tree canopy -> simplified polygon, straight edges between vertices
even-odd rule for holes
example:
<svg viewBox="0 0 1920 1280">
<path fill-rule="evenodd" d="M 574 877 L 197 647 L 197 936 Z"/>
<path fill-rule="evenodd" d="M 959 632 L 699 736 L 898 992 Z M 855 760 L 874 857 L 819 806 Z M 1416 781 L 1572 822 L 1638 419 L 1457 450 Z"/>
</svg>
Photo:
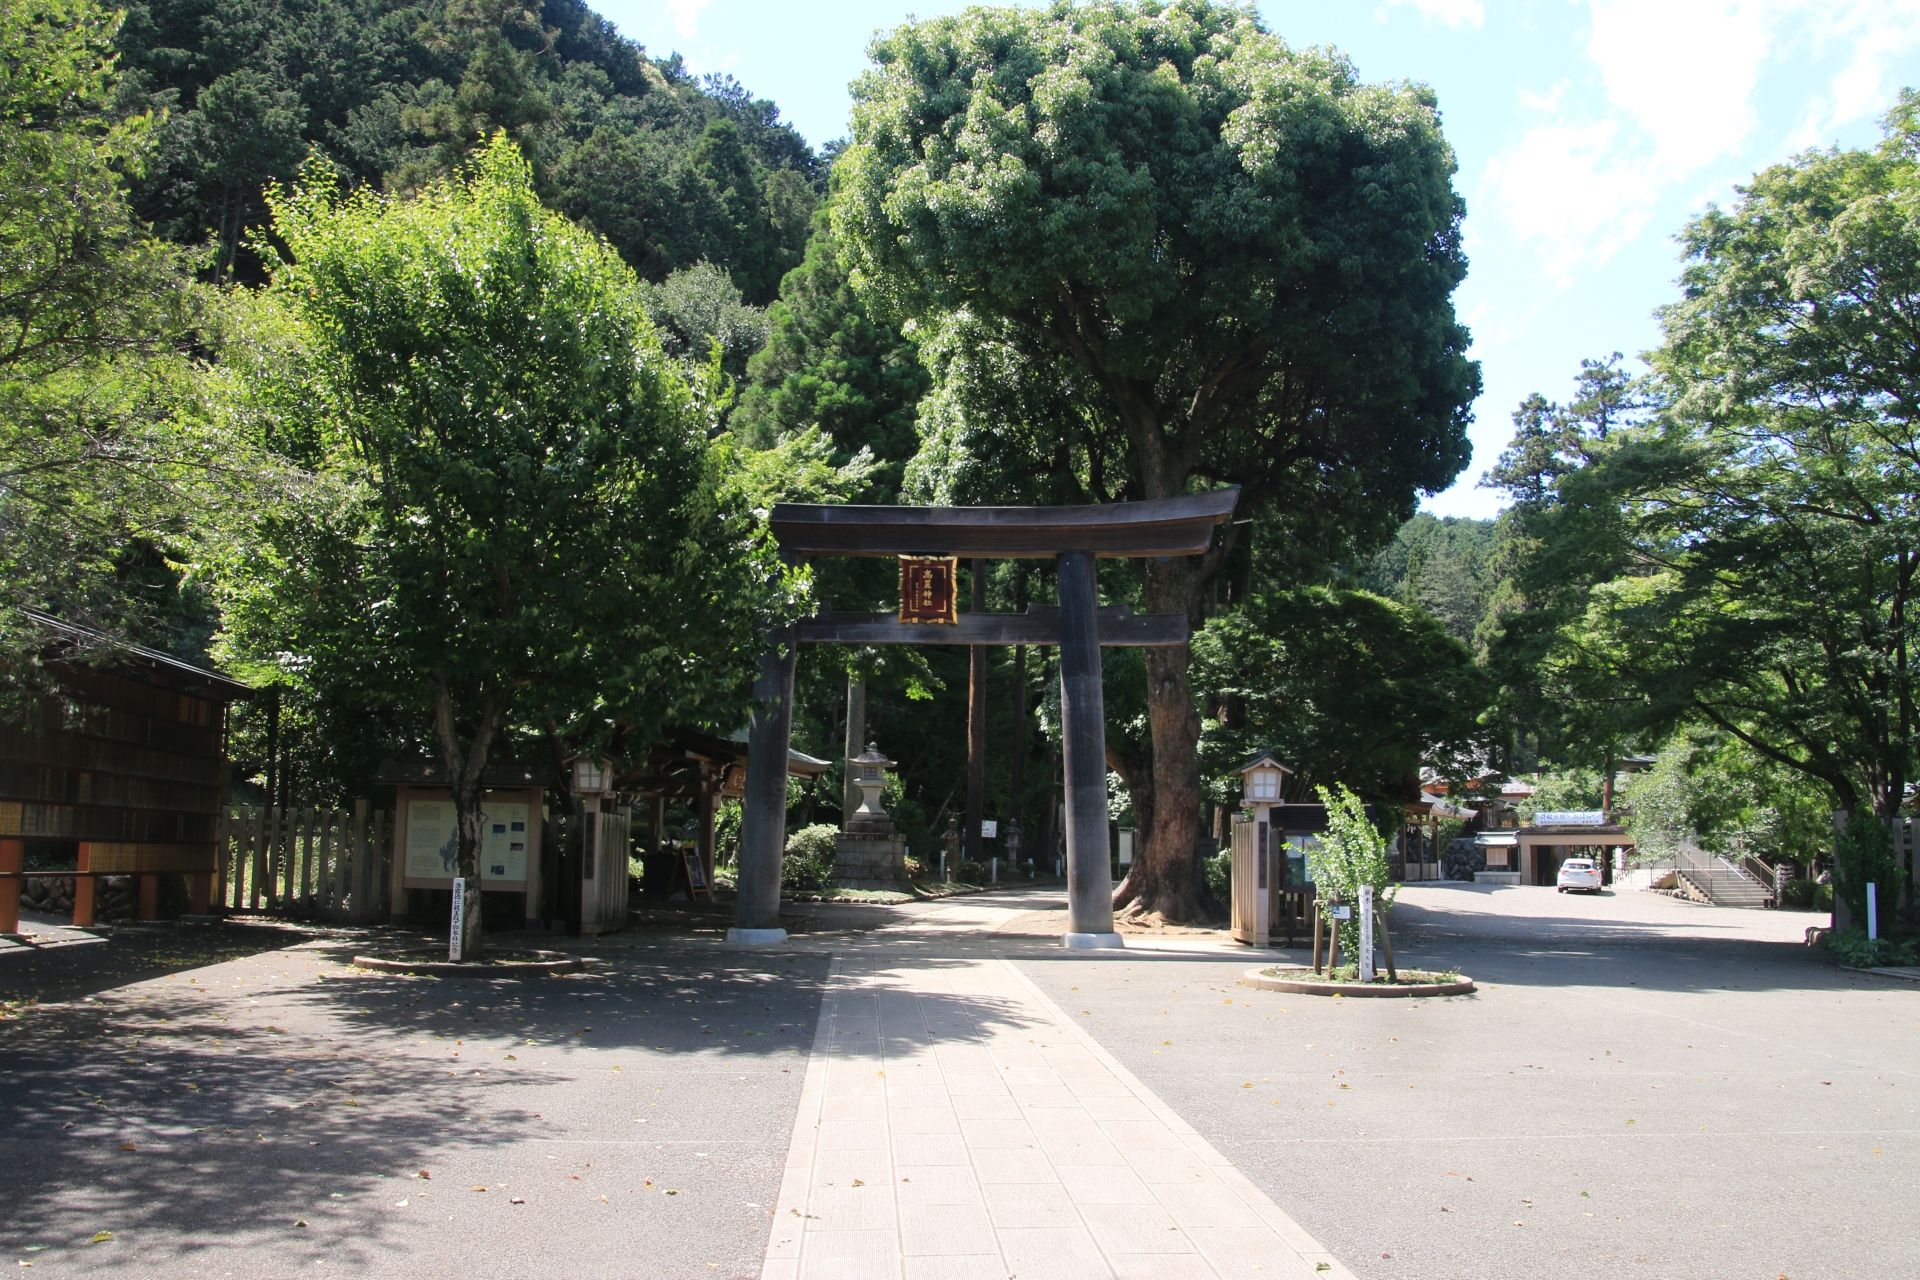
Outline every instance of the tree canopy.
<svg viewBox="0 0 1920 1280">
<path fill-rule="evenodd" d="M 743 715 L 758 613 L 769 605 L 774 578 L 753 548 L 751 521 L 724 505 L 705 413 L 646 319 L 639 282 L 603 241 L 541 207 L 517 146 L 500 134 L 459 181 L 436 181 L 412 198 L 341 192 L 318 166 L 300 186 L 270 197 L 275 236 L 288 248 L 270 289 L 245 311 L 231 353 L 236 417 L 318 478 L 295 508 L 271 511 L 225 573 L 232 643 L 245 654 L 270 655 L 320 681 L 347 681 L 430 725 L 459 810 L 459 869 L 476 877 L 482 776 L 497 734 L 516 723 L 575 748 L 641 746 L 664 722 L 729 725 Z"/>
<path fill-rule="evenodd" d="M 214 247 L 213 277 L 258 280 L 265 261 L 247 252 L 248 234 L 266 218 L 265 188 L 290 179 L 310 154 L 322 156 L 350 180 L 406 191 L 449 172 L 491 133 L 503 130 L 521 145 L 546 202 L 603 235 L 644 278 L 653 282 L 703 259 L 722 265 L 754 306 L 771 301 L 783 272 L 799 262 L 823 175 L 811 150 L 768 103 L 725 76 L 696 80 L 676 58 L 653 59 L 580 0 L 545 0 L 533 5 L 476 0 L 152 0 L 132 7 L 118 41 L 127 75 L 121 101 L 166 112 L 156 128 L 154 161 L 135 184 L 136 210 L 168 239 Z"/>
<path fill-rule="evenodd" d="M 143 169 L 154 120 L 116 105 L 120 79 L 113 43 L 119 21 L 88 0 L 23 0 L 0 8 L 0 661 L 7 678 L 28 677 L 43 639 L 24 610 L 44 610 L 111 636 L 172 647 L 171 623 L 179 615 L 178 576 L 169 570 L 224 489 L 228 463 L 246 464 L 200 429 L 194 408 L 193 339 L 202 304 L 182 253 L 145 235 L 127 200 L 123 182 Z"/>
<path fill-rule="evenodd" d="M 1893 815 L 1915 774 L 1914 592 L 1920 545 L 1913 495 L 1920 491 L 1920 428 L 1909 371 L 1920 365 L 1914 318 L 1920 311 L 1920 100 L 1909 94 L 1888 120 L 1886 141 L 1875 150 L 1813 151 L 1758 174 L 1730 209 L 1712 209 L 1686 227 L 1683 299 L 1662 311 L 1663 335 L 1637 416 L 1606 421 L 1523 409 L 1515 447 L 1503 460 L 1523 537 L 1503 627 L 1510 670 L 1530 673 L 1535 690 L 1575 690 L 1584 704 L 1628 729 L 1666 730 L 1692 719 L 1712 725 L 1768 759 L 1822 781 L 1842 806 Z M 1604 383 L 1605 366 L 1589 364 L 1588 384 Z"/>
<path fill-rule="evenodd" d="M 1289 782 L 1290 799 L 1304 801 L 1316 786 L 1345 785 L 1370 803 L 1401 805 L 1418 799 L 1423 765 L 1464 778 L 1490 755 L 1489 731 L 1479 719 L 1491 700 L 1487 679 L 1463 643 L 1425 610 L 1361 591 L 1312 587 L 1263 593 L 1209 622 L 1194 642 L 1196 681 L 1218 696 L 1232 699 L 1237 713 L 1226 723 L 1207 723 L 1202 750 L 1211 772 L 1221 774 L 1255 751 L 1270 750 L 1297 767 Z"/>
<path fill-rule="evenodd" d="M 969 392 L 957 392 L 942 452 L 958 468 L 976 451 L 1001 456 L 1016 487 L 1031 478 L 1103 501 L 1177 496 L 1198 485 L 1242 484 L 1247 510 L 1332 510 L 1382 543 L 1411 512 L 1415 492 L 1442 488 L 1466 462 L 1465 422 L 1479 381 L 1449 299 L 1464 272 L 1453 167 L 1431 92 L 1417 85 L 1368 86 L 1336 52 L 1290 49 L 1245 8 L 1194 1 L 986 9 L 903 25 L 873 42 L 874 67 L 855 84 L 853 141 L 836 163 L 835 231 L 869 305 L 950 332 L 962 349 L 939 376 L 991 375 Z M 1122 896 L 1177 917 L 1197 914 L 1202 883 L 1193 856 L 1200 799 L 1187 652 L 1182 648 L 1148 651 L 1155 821 Z M 1142 565 L 1144 605 L 1155 612 L 1192 612 L 1232 547 L 1225 538 L 1205 557 Z"/>
</svg>

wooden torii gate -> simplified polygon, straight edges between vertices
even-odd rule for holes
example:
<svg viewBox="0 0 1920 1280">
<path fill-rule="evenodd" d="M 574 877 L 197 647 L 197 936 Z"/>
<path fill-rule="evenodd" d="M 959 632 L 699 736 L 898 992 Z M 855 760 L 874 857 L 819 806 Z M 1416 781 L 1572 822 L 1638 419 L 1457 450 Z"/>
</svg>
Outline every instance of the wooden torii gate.
<svg viewBox="0 0 1920 1280">
<path fill-rule="evenodd" d="M 769 522 L 784 558 L 934 556 L 977 558 L 1055 558 L 1058 566 L 1058 606 L 1031 606 L 1025 614 L 957 614 L 953 625 L 907 624 L 890 614 L 824 612 L 772 630 L 755 687 L 739 858 L 736 923 L 727 936 L 734 943 L 775 943 L 787 937 L 779 922 L 780 870 L 785 837 L 786 783 L 795 666 L 798 643 L 1060 645 L 1069 913 L 1065 947 L 1121 947 L 1112 917 L 1100 646 L 1176 645 L 1189 639 L 1186 615 L 1131 615 L 1126 608 L 1098 608 L 1095 560 L 1204 554 L 1217 526 L 1230 518 L 1239 498 L 1238 487 L 1166 500 L 1073 507 L 927 507 L 777 504 Z"/>
</svg>

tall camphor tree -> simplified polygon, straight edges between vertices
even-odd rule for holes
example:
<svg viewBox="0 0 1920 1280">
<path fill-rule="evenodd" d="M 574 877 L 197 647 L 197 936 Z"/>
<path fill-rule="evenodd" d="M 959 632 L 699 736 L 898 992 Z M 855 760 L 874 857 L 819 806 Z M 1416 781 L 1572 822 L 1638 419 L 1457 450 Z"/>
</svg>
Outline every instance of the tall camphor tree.
<svg viewBox="0 0 1920 1280">
<path fill-rule="evenodd" d="M 234 419 L 316 475 L 312 491 L 290 506 L 271 509 L 224 572 L 233 647 L 298 663 L 310 679 L 351 682 L 430 724 L 456 803 L 458 868 L 468 908 L 451 941 L 456 957 L 480 946 L 478 856 L 484 771 L 499 734 L 519 716 L 590 745 L 618 734 L 642 737 L 666 720 L 708 721 L 742 713 L 757 613 L 770 607 L 777 576 L 754 546 L 752 520 L 722 500 L 719 453 L 707 445 L 712 416 L 661 349 L 633 273 L 603 241 L 542 208 L 516 146 L 498 136 L 463 177 L 397 200 L 364 189 L 345 198 L 317 166 L 304 185 L 271 196 L 275 234 L 288 251 L 263 299 L 247 304 L 227 351 Z"/>
<path fill-rule="evenodd" d="M 1663 311 L 1664 341 L 1653 354 L 1648 420 L 1586 441 L 1528 518 L 1533 537 L 1517 579 L 1531 584 L 1525 603 L 1558 622 L 1541 646 L 1566 683 L 1617 689 L 1638 703 L 1640 720 L 1653 728 L 1705 721 L 1770 760 L 1825 783 L 1839 806 L 1892 819 L 1905 801 L 1920 749 L 1920 708 L 1916 708 L 1916 590 L 1920 580 L 1920 415 L 1914 374 L 1920 359 L 1920 98 L 1909 91 L 1887 121 L 1885 142 L 1873 150 L 1813 151 L 1758 174 L 1731 208 L 1711 210 L 1684 229 L 1684 298 Z"/>
<path fill-rule="evenodd" d="M 903 26 L 871 45 L 874 67 L 856 83 L 852 144 L 836 163 L 834 226 L 870 306 L 963 330 L 1003 355 L 952 364 L 1072 389 L 1066 412 L 1021 424 L 1023 462 L 1094 501 L 1166 498 L 1221 484 L 1242 484 L 1245 511 L 1319 509 L 1386 537 L 1411 513 L 1416 493 L 1443 488 L 1467 461 L 1466 423 L 1480 381 L 1449 299 L 1464 274 L 1453 163 L 1430 90 L 1414 85 L 1364 86 L 1347 60 L 1327 50 L 1292 50 L 1245 8 L 1197 1 L 985 9 Z M 1118 901 L 1183 919 L 1200 912 L 1198 720 L 1184 647 L 1148 650 L 1154 821 Z M 1233 544 L 1228 532 L 1207 556 L 1138 565 L 1147 610 L 1194 613 Z M 976 416 L 969 429 L 990 436 L 1004 425 Z"/>
</svg>

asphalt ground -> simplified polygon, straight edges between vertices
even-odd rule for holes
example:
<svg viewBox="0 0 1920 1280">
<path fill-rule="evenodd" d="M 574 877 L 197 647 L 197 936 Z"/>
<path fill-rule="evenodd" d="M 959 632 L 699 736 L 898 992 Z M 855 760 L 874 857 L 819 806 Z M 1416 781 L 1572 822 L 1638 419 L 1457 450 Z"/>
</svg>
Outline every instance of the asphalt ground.
<svg viewBox="0 0 1920 1280">
<path fill-rule="evenodd" d="M 1700 907 L 1634 891 L 1577 899 L 1537 888 L 1489 891 L 1450 887 L 1408 889 L 1392 916 L 1402 964 L 1463 970 L 1481 985 L 1477 995 L 1448 999 L 1335 999 L 1259 991 L 1236 985 L 1253 960 L 1134 951 L 1090 958 L 1021 948 L 1015 962 L 1086 1029 L 1360 1277 L 1413 1279 L 1629 1276 L 1763 1280 L 1920 1276 L 1920 986 L 1846 971 L 1795 941 L 1816 916 Z"/>
<path fill-rule="evenodd" d="M 1920 987 L 1842 971 L 1797 943 L 1812 915 L 1711 909 L 1633 891 L 1580 900 L 1537 889 L 1409 888 L 1392 915 L 1403 964 L 1461 968 L 1482 983 L 1476 996 L 1440 1001 L 1327 1000 L 1237 987 L 1255 956 L 1201 934 L 1129 939 L 1129 952 L 1090 956 L 1056 949 L 1057 888 L 889 908 L 816 905 L 802 912 L 786 953 L 729 952 L 705 919 L 583 944 L 607 963 L 585 977 L 467 981 L 353 973 L 340 962 L 384 933 L 274 927 L 123 928 L 0 953 L 0 998 L 42 1000 L 0 1008 L 0 1252 L 45 1273 L 144 1276 L 756 1276 L 831 954 L 1006 955 L 1357 1274 L 1369 1277 L 1872 1277 L 1920 1275 L 1913 1050 L 1920 1045 Z"/>
<path fill-rule="evenodd" d="M 50 949 L 0 954 L 0 984 L 41 997 L 0 1023 L 0 1264 L 31 1263 L 36 1274 L 251 1277 L 757 1277 L 829 961 L 826 956 L 723 953 L 694 941 L 628 935 L 579 948 L 606 961 L 591 973 L 532 979 L 442 979 L 366 973 L 343 964 L 374 935 L 319 930 L 286 948 L 223 957 L 217 930 L 166 938 L 156 929 L 145 959 L 173 960 L 156 976 L 113 975 L 95 994 L 48 1000 L 81 979 L 58 980 Z M 112 939 L 90 948 L 96 961 L 113 956 Z"/>
</svg>

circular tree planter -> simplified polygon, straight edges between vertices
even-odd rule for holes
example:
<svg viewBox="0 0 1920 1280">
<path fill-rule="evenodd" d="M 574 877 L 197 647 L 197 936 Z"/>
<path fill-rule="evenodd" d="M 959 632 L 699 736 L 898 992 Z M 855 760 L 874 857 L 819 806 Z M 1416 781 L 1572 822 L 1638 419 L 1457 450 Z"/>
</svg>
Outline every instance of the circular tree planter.
<svg viewBox="0 0 1920 1280">
<path fill-rule="evenodd" d="M 596 962 L 589 958 L 545 950 L 493 950 L 484 952 L 480 959 L 468 962 L 448 962 L 444 950 L 420 950 L 356 956 L 351 961 L 357 967 L 377 971 L 436 976 L 487 977 L 535 976 L 581 972 Z"/>
<path fill-rule="evenodd" d="M 1370 983 L 1331 981 L 1316 977 L 1312 968 L 1300 967 L 1261 967 L 1247 970 L 1239 980 L 1241 985 L 1262 989 L 1301 994 L 1366 998 L 1463 995 L 1475 991 L 1474 981 L 1464 976 L 1444 981 L 1432 974 L 1416 970 L 1402 970 L 1400 982 L 1377 981 Z"/>
</svg>

